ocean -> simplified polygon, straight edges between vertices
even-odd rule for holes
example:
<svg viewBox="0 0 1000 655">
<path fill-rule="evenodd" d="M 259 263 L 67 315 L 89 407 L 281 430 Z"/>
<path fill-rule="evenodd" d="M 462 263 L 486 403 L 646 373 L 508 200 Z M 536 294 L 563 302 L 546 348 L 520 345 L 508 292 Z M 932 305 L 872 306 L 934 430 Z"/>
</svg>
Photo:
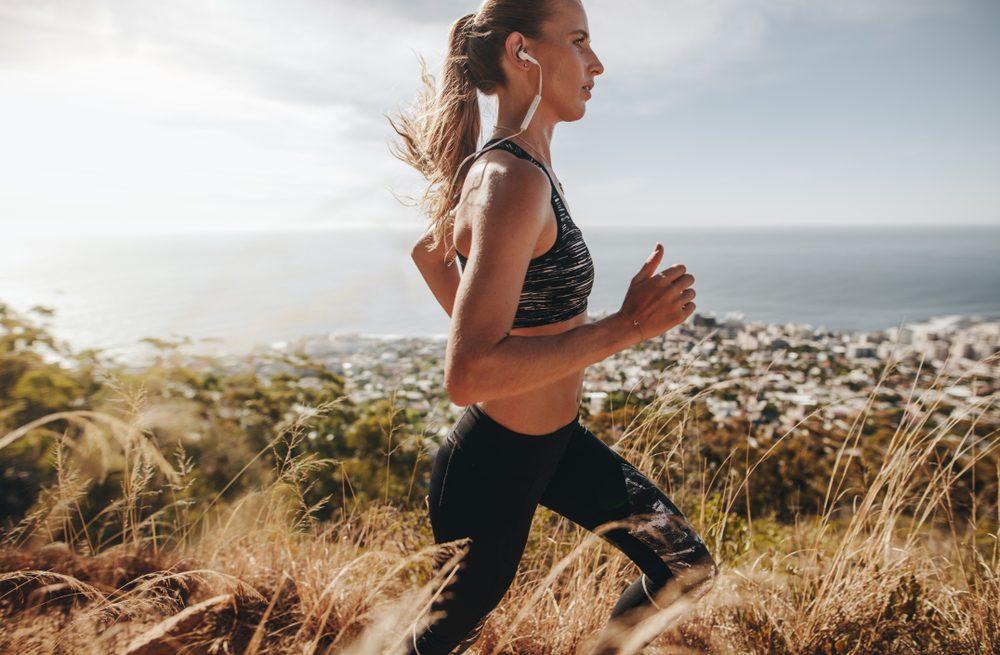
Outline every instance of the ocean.
<svg viewBox="0 0 1000 655">
<path fill-rule="evenodd" d="M 443 335 L 449 322 L 408 255 L 421 227 L 412 229 L 342 229 L 232 234 L 8 238 L 0 242 L 0 301 L 22 311 L 39 304 L 56 312 L 47 322 L 52 333 L 75 349 L 96 348 L 111 353 L 133 353 L 142 337 L 214 339 L 219 352 L 240 352 L 256 345 L 308 336 L 350 332 L 379 335 Z M 695 277 L 697 313 L 722 318 L 735 311 L 746 321 L 807 324 L 834 330 L 873 330 L 953 314 L 1000 317 L 1000 227 L 873 227 L 660 229 L 581 226 L 595 261 L 596 279 L 588 310 L 594 315 L 618 309 L 629 282 L 658 240 L 666 246 L 663 266 L 682 262 Z"/>
</svg>

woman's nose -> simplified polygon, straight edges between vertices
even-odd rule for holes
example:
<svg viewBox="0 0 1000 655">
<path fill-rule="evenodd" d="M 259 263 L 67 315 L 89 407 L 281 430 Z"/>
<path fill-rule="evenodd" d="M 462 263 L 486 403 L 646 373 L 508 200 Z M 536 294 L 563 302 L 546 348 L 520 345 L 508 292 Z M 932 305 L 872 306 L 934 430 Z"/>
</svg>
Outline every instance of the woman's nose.
<svg viewBox="0 0 1000 655">
<path fill-rule="evenodd" d="M 594 57 L 594 61 L 592 67 L 593 72 L 594 76 L 603 74 L 604 70 L 604 67 L 601 61 L 597 57 L 595 53 Z"/>
</svg>

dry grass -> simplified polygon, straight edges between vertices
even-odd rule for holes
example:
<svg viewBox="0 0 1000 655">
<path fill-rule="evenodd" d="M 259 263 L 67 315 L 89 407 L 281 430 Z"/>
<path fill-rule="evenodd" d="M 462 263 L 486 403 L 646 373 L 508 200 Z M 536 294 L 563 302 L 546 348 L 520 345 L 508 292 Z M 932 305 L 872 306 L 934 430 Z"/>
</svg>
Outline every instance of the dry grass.
<svg viewBox="0 0 1000 655">
<path fill-rule="evenodd" d="M 180 499 L 196 468 L 179 453 L 172 464 L 138 427 L 145 400 L 132 395 L 132 421 L 84 412 L 62 412 L 0 438 L 0 447 L 61 418 L 77 429 L 65 432 L 57 453 L 58 482 L 17 529 L 6 533 L 0 563 L 0 653 L 340 653 L 354 655 L 397 652 L 454 569 L 456 558 L 436 578 L 430 574 L 434 551 L 457 552 L 462 543 L 434 546 L 425 511 L 407 511 L 387 503 L 354 509 L 330 525 L 313 522 L 300 490 L 325 463 L 305 456 L 282 461 L 271 483 L 234 503 L 215 501 L 200 509 L 178 500 L 152 515 L 143 513 L 143 498 L 152 493 Z M 731 512 L 740 490 L 752 485 L 755 462 L 743 462 L 744 476 L 729 462 L 712 475 L 680 436 L 695 399 L 683 385 L 669 392 L 667 382 L 685 380 L 686 368 L 669 369 L 659 397 L 630 422 L 616 448 L 663 487 L 687 513 L 720 560 L 723 571 L 714 590 L 695 607 L 675 607 L 650 617 L 644 627 L 660 636 L 644 653 L 785 653 L 797 655 L 863 653 L 1000 653 L 1000 552 L 996 532 L 1000 514 L 987 525 L 957 520 L 951 511 L 953 482 L 979 459 L 996 456 L 997 437 L 953 436 L 956 418 L 933 427 L 922 420 L 900 424 L 881 461 L 868 463 L 876 473 L 862 496 L 847 499 L 841 485 L 849 457 L 840 458 L 829 482 L 824 512 L 789 526 Z M 632 563 L 599 538 L 540 507 L 516 581 L 489 621 L 470 655 L 585 653 L 624 587 L 639 573 Z M 63 453 L 89 440 L 126 461 L 122 498 L 106 509 L 122 527 L 115 547 L 89 543 L 79 525 L 79 503 L 88 486 Z M 296 444 L 309 416 L 279 429 L 275 438 Z M 842 454 L 861 439 L 862 415 L 840 447 Z M 995 406 L 974 405 L 966 419 L 996 414 Z M 918 485 L 917 471 L 932 481 Z M 944 446 L 951 460 L 939 460 Z"/>
</svg>

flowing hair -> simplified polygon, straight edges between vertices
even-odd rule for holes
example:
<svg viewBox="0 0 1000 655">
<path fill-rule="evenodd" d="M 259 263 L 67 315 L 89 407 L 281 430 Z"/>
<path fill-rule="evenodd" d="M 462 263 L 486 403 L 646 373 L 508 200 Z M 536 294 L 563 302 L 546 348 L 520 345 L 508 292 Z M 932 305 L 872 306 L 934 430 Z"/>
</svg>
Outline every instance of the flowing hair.
<svg viewBox="0 0 1000 655">
<path fill-rule="evenodd" d="M 443 66 L 440 90 L 427 70 L 425 61 L 419 56 L 422 84 L 413 112 L 399 113 L 398 122 L 387 116 L 392 127 L 401 139 L 393 143 L 390 149 L 394 156 L 418 170 L 429 183 L 419 202 L 422 211 L 429 217 L 432 228 L 428 249 L 433 250 L 445 244 L 449 253 L 453 247 L 448 238 L 454 221 L 454 209 L 458 203 L 465 178 L 459 174 L 459 165 L 477 149 L 481 131 L 481 121 L 477 91 L 490 95 L 507 83 L 501 60 L 507 37 L 516 31 L 530 38 L 541 38 L 543 24 L 553 13 L 553 0 L 485 0 L 478 11 L 461 17 L 450 28 L 448 51 Z"/>
</svg>

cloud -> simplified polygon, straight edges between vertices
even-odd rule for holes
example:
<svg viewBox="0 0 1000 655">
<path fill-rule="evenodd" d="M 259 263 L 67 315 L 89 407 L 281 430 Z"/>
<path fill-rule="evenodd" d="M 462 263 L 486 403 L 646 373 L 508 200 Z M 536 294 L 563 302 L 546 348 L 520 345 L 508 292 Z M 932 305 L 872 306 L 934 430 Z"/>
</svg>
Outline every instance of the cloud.
<svg viewBox="0 0 1000 655">
<path fill-rule="evenodd" d="M 355 220 L 404 215 L 385 187 L 416 194 L 424 187 L 415 173 L 390 156 L 385 141 L 393 135 L 382 115 L 412 100 L 420 86 L 416 53 L 424 56 L 436 77 L 445 52 L 448 28 L 458 16 L 478 8 L 478 3 L 431 0 L 292 0 L 279 3 L 250 3 L 237 0 L 0 0 L 0 152 L 0 214 L 74 222 L 82 219 L 124 224 L 141 215 L 156 221 L 229 221 L 236 225 L 280 219 L 319 222 L 334 214 Z M 656 113 L 677 97 L 721 78 L 726 84 L 753 83 L 744 76 L 723 76 L 727 70 L 760 54 L 783 22 L 889 22 L 955 7 L 959 0 L 944 8 L 925 0 L 598 0 L 585 0 L 594 44 L 609 72 L 599 83 L 602 113 Z M 60 197 L 39 201 L 52 187 Z"/>
<path fill-rule="evenodd" d="M 168 3 L 126 0 L 8 0 L 0 8 L 0 65 L 6 68 L 49 70 L 79 59 L 126 59 L 199 77 L 210 77 L 221 85 L 234 86 L 275 101 L 322 107 L 345 103 L 366 106 L 385 104 L 405 85 L 412 85 L 416 68 L 412 49 L 443 52 L 442 24 L 394 11 L 385 3 L 370 5 L 359 2 L 323 2 L 319 0 L 293 0 L 281 3 L 203 2 L 196 0 L 176 0 Z M 386 62 L 412 61 L 411 70 Z"/>
<path fill-rule="evenodd" d="M 764 45 L 776 22 L 793 20 L 821 22 L 836 21 L 870 21 L 911 17 L 931 11 L 941 11 L 940 5 L 924 0 L 631 0 L 626 4 L 613 0 L 593 0 L 585 4 L 597 52 L 611 72 L 631 84 L 647 86 L 652 84 L 701 79 L 710 76 L 727 65 L 751 56 Z"/>
<path fill-rule="evenodd" d="M 279 102 L 322 107 L 345 104 L 364 109 L 377 123 L 379 111 L 414 97 L 418 84 L 415 53 L 423 54 L 435 71 L 443 59 L 448 28 L 459 15 L 478 9 L 478 3 L 431 0 L 290 0 L 280 3 L 127 0 L 6 0 L 0 4 L 0 66 L 9 69 L 49 69 L 87 58 L 130 60 L 210 80 Z M 626 89 L 649 89 L 649 85 L 696 81 L 710 77 L 728 65 L 751 56 L 766 41 L 772 24 L 780 20 L 877 20 L 929 11 L 936 5 L 926 0 L 629 0 L 592 0 L 585 2 L 598 51 L 617 84 Z"/>
<path fill-rule="evenodd" d="M 380 112 L 416 90 L 418 68 L 413 49 L 427 52 L 444 43 L 440 25 L 395 11 L 389 6 L 298 0 L 277 4 L 181 0 L 165 3 L 120 0 L 3 0 L 0 7 L 0 140 L 6 145 L 0 155 L 0 213 L 24 226 L 29 219 L 66 226 L 151 223 L 197 226 L 212 222 L 244 226 L 278 222 L 312 221 L 336 205 L 351 221 L 384 212 L 392 197 L 383 187 L 398 165 L 384 146 L 386 126 Z"/>
</svg>

